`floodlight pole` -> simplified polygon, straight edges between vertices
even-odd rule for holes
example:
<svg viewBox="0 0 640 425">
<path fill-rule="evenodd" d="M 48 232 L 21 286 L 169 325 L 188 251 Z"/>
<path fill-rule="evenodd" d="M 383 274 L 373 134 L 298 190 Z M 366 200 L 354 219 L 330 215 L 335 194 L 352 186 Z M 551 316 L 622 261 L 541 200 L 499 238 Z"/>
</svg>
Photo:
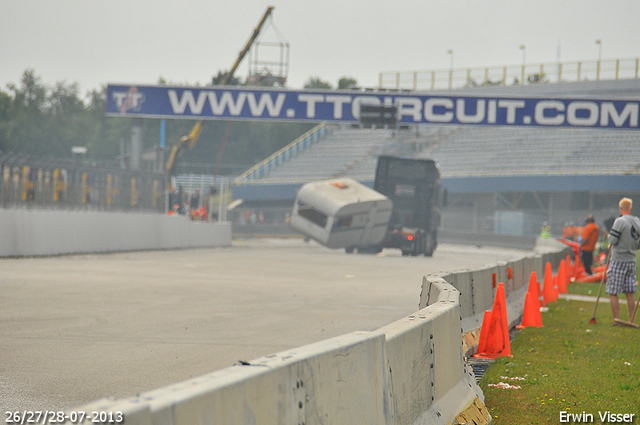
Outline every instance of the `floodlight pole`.
<svg viewBox="0 0 640 425">
<path fill-rule="evenodd" d="M 597 79 L 599 82 L 600 78 L 601 60 L 602 45 L 601 40 L 601 39 L 597 39 L 595 42 L 598 46 L 598 53 L 597 72 Z"/>
<path fill-rule="evenodd" d="M 453 72 L 454 60 L 453 51 L 454 50 L 450 49 L 446 53 L 450 55 L 450 62 L 449 81 L 449 89 L 453 88 L 452 87 Z"/>
<path fill-rule="evenodd" d="M 526 57 L 526 47 L 524 44 L 519 47 L 522 50 L 523 54 L 522 74 L 522 85 L 526 84 L 525 83 L 525 77 Z"/>
</svg>

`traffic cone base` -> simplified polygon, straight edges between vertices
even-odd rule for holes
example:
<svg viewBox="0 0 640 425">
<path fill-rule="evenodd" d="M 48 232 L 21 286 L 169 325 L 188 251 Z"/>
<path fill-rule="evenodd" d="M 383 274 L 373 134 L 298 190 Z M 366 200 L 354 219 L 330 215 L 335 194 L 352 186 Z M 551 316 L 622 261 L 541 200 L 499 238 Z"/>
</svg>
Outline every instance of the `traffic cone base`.
<svg viewBox="0 0 640 425">
<path fill-rule="evenodd" d="M 538 293 L 538 298 L 540 307 L 545 307 L 546 305 L 545 301 L 544 300 L 543 292 L 542 288 L 541 283 L 540 281 L 537 281 Z"/>
<path fill-rule="evenodd" d="M 526 327 L 543 327 L 542 319 L 539 306 L 535 299 L 533 294 L 527 292 L 523 312 L 523 316 L 521 324 L 517 326 L 518 329 L 522 329 Z"/>
<path fill-rule="evenodd" d="M 489 327 L 491 319 L 491 310 L 486 310 L 484 314 L 480 335 L 477 348 L 477 353 L 485 351 L 486 347 L 486 343 L 488 336 Z M 476 358 L 476 355 L 472 356 Z"/>
<path fill-rule="evenodd" d="M 482 358 L 495 358 L 503 356 L 511 356 L 509 332 L 504 284 L 500 281 L 496 294 L 492 311 L 491 311 L 488 329 L 485 333 L 486 337 L 484 341 L 479 341 L 478 348 L 478 353 L 473 357 Z M 485 317 L 487 316 L 485 311 Z"/>
</svg>

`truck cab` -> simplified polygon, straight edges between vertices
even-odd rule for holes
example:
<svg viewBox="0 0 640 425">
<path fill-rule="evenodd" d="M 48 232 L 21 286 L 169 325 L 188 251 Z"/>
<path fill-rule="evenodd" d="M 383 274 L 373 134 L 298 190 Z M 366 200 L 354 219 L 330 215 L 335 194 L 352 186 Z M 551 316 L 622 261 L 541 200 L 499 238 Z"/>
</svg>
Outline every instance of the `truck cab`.
<svg viewBox="0 0 640 425">
<path fill-rule="evenodd" d="M 379 248 L 399 248 L 404 255 L 421 255 L 432 256 L 437 246 L 437 232 L 440 224 L 441 216 L 440 210 L 442 206 L 442 187 L 439 169 L 437 163 L 430 159 L 413 159 L 388 156 L 381 156 L 378 160 L 374 185 L 374 190 L 388 197 L 393 202 L 393 208 L 386 235 Z"/>
</svg>

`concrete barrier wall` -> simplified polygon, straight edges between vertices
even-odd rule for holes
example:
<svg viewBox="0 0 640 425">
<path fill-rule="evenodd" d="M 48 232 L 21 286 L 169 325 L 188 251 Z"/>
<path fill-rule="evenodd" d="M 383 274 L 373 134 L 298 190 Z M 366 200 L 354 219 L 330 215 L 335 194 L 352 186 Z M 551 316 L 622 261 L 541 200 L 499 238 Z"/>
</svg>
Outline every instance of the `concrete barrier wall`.
<svg viewBox="0 0 640 425">
<path fill-rule="evenodd" d="M 161 425 L 238 424 L 303 424 L 307 425 L 334 424 L 408 425 L 417 424 L 450 424 L 460 413 L 485 418 L 484 423 L 489 423 L 490 418 L 483 403 L 483 396 L 463 358 L 461 343 L 461 317 L 458 291 L 440 278 L 429 279 L 428 290 L 431 296 L 429 306 L 406 318 L 373 332 L 357 332 L 257 359 L 246 365 L 232 367 L 203 376 L 121 400 L 103 399 L 72 410 L 81 411 L 121 412 L 127 424 Z"/>
<path fill-rule="evenodd" d="M 544 258 L 559 262 L 567 253 L 560 253 L 548 253 L 479 269 L 445 275 L 451 283 L 438 276 L 424 276 L 419 312 L 372 332 L 357 332 L 257 359 L 245 365 L 233 367 L 121 400 L 103 399 L 72 410 L 79 411 L 122 412 L 127 424 L 162 425 L 237 424 L 369 424 L 400 425 L 468 423 L 491 424 L 491 418 L 484 404 L 483 395 L 464 359 L 463 328 L 479 329 L 484 311 L 491 308 L 495 291 L 492 282 L 506 278 L 508 316 L 511 323 L 521 315 L 524 295 L 528 286 L 529 268 L 541 274 Z M 509 279 L 509 266 L 513 277 Z"/>
<path fill-rule="evenodd" d="M 512 326 L 518 323 L 522 314 L 527 290 L 532 272 L 536 272 L 538 282 L 543 280 L 545 266 L 548 261 L 556 271 L 560 262 L 570 252 L 569 248 L 555 240 L 545 240 L 539 239 L 541 253 L 524 256 L 517 260 L 490 265 L 475 270 L 463 270 L 440 275 L 460 292 L 461 314 L 463 318 L 463 332 L 469 332 L 480 328 L 486 310 L 492 310 L 497 283 L 504 282 L 507 305 L 508 322 Z M 420 309 L 428 305 L 428 294 L 424 281 L 419 305 Z"/>
<path fill-rule="evenodd" d="M 380 329 L 386 336 L 386 350 L 389 366 L 394 424 L 449 424 L 461 412 L 465 411 L 476 399 L 481 404 L 485 401 L 482 392 L 476 383 L 472 371 L 466 366 L 462 351 L 460 304 L 460 293 L 451 285 L 439 278 L 425 278 L 423 283 L 428 301 L 427 307 L 408 317 Z"/>
<path fill-rule="evenodd" d="M 102 399 L 81 408 L 90 411 L 122 412 L 127 424 L 181 424 L 188 425 L 211 424 L 263 424 L 270 425 L 293 424 L 391 424 L 389 397 L 385 371 L 384 334 L 380 332 L 357 332 L 317 343 L 257 359 L 244 366 L 235 366 L 123 400 Z"/>
<path fill-rule="evenodd" d="M 175 217 L 159 214 L 147 214 L 81 211 L 56 211 L 0 210 L 0 257 L 14 257 L 124 251 L 226 246 L 231 246 L 231 223 L 221 223 L 193 222 L 182 216 Z"/>
</svg>

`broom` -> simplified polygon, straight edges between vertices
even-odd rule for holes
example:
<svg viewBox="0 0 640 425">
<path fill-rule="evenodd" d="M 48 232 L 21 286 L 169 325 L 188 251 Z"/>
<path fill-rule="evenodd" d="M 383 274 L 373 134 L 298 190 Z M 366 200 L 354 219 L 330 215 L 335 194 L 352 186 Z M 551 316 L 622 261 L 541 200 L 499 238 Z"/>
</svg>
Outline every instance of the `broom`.
<svg viewBox="0 0 640 425">
<path fill-rule="evenodd" d="M 628 322 L 615 318 L 614 319 L 615 322 L 623 326 L 633 327 L 636 328 L 640 328 L 640 325 L 634 323 L 634 319 L 640 303 L 640 296 L 639 296 L 637 301 L 636 302 L 634 310 L 630 319 Z"/>
<path fill-rule="evenodd" d="M 589 324 L 597 324 L 596 318 L 595 316 L 602 290 L 606 275 L 606 271 L 607 271 L 611 255 L 611 248 L 607 254 L 607 258 L 605 270 L 603 272 L 600 285 L 599 290 L 594 309 L 593 315 L 589 322 Z"/>
</svg>

